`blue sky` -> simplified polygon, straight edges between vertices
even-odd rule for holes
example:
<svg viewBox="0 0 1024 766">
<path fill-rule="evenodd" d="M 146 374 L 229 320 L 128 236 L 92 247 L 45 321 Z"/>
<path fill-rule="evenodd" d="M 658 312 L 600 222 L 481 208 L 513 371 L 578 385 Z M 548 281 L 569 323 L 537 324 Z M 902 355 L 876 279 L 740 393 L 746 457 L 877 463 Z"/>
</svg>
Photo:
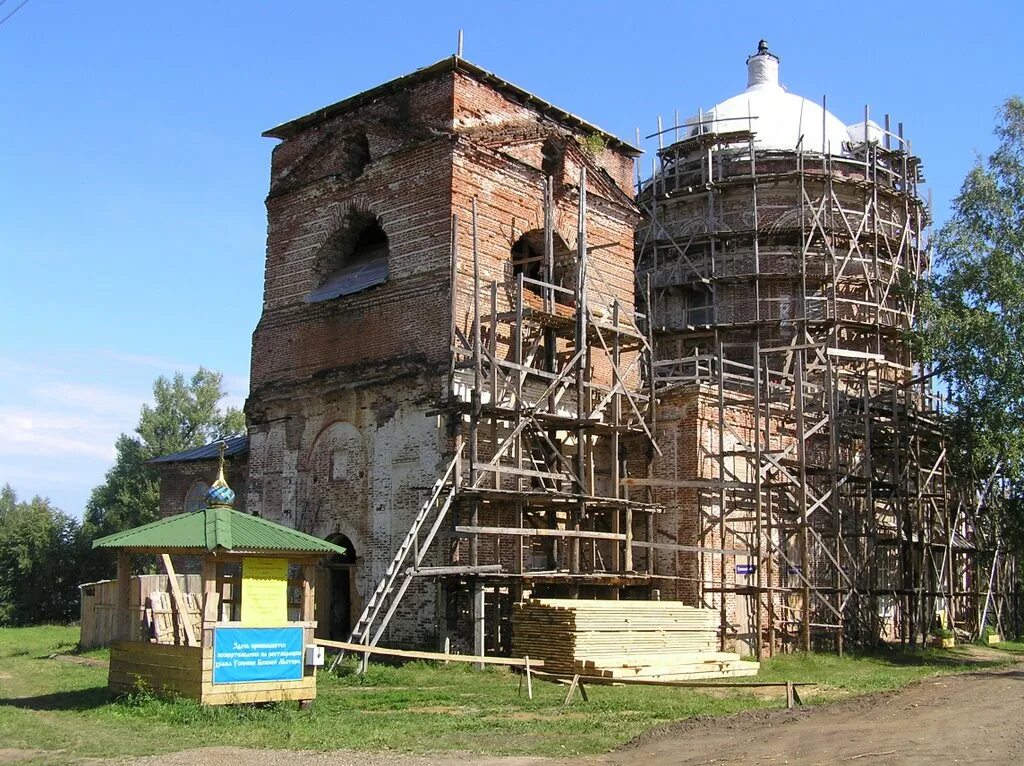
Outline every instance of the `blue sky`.
<svg viewBox="0 0 1024 766">
<path fill-rule="evenodd" d="M 657 116 L 688 115 L 743 90 L 746 59 L 762 36 L 781 58 L 781 81 L 790 90 L 818 101 L 826 93 L 830 110 L 849 124 L 861 119 L 866 102 L 877 119 L 887 112 L 903 123 L 924 166 L 940 224 L 977 152 L 991 151 L 994 110 L 1009 94 L 1024 91 L 1019 71 L 1024 39 L 1024 3 L 944 2 L 789 4 L 550 2 L 347 3 L 331 2 L 91 2 L 32 0 L 0 27 L 0 482 L 11 482 L 23 496 L 42 493 L 76 516 L 111 463 L 116 434 L 133 428 L 155 377 L 204 365 L 224 372 L 231 403 L 241 405 L 247 391 L 250 338 L 260 312 L 266 222 L 264 205 L 272 140 L 260 137 L 262 130 L 454 53 L 457 29 L 465 29 L 465 58 L 625 138 L 653 132 Z M 21 1 L 4 0 L 0 19 Z"/>
</svg>

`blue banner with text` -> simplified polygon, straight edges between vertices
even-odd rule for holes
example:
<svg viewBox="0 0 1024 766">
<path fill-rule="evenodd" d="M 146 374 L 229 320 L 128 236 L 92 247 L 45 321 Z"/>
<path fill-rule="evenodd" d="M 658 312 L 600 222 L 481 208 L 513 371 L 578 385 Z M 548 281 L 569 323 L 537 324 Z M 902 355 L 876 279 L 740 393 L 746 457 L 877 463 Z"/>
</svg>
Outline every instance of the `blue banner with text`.
<svg viewBox="0 0 1024 766">
<path fill-rule="evenodd" d="M 214 632 L 213 660 L 214 658 L 213 683 L 218 684 L 300 680 L 303 676 L 303 627 L 272 628 L 216 627 Z"/>
</svg>

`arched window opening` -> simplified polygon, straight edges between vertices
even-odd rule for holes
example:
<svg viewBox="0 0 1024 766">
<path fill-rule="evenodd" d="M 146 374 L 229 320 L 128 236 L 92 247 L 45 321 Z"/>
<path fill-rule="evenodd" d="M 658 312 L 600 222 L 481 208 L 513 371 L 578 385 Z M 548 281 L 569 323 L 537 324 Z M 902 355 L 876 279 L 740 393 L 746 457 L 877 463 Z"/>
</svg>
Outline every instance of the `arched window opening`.
<svg viewBox="0 0 1024 766">
<path fill-rule="evenodd" d="M 524 279 L 552 284 L 570 291 L 574 290 L 573 268 L 575 261 L 574 254 L 557 234 L 553 235 L 551 265 L 551 275 L 548 274 L 549 267 L 545 255 L 543 230 L 536 229 L 523 234 L 515 243 L 510 250 L 513 277 L 523 273 Z M 555 289 L 555 302 L 564 305 L 571 305 L 573 301 L 573 293 Z M 524 281 L 524 291 L 543 296 L 545 287 L 529 281 Z"/>
<path fill-rule="evenodd" d="M 319 302 L 358 292 L 385 282 L 388 276 L 389 241 L 377 218 L 366 214 L 352 213 L 344 226 L 325 243 L 317 258 L 317 287 L 308 295 L 307 302 Z"/>
<path fill-rule="evenodd" d="M 206 506 L 205 496 L 209 488 L 208 483 L 198 480 L 192 484 L 183 501 L 183 512 L 188 513 L 198 510 Z"/>
</svg>

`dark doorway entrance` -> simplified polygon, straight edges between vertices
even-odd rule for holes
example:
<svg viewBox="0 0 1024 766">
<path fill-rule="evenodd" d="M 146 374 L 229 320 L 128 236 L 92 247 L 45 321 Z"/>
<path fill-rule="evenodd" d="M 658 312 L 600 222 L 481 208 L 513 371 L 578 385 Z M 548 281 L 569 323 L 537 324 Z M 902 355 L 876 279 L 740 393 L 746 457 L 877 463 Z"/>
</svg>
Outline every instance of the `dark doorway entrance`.
<svg viewBox="0 0 1024 766">
<path fill-rule="evenodd" d="M 321 592 L 319 598 L 317 635 L 332 640 L 345 641 L 349 637 L 353 624 L 357 617 L 357 594 L 354 581 L 354 573 L 356 561 L 356 551 L 350 540 L 342 534 L 328 536 L 327 540 L 345 548 L 346 554 L 335 554 L 325 560 L 323 576 L 320 581 Z"/>
</svg>

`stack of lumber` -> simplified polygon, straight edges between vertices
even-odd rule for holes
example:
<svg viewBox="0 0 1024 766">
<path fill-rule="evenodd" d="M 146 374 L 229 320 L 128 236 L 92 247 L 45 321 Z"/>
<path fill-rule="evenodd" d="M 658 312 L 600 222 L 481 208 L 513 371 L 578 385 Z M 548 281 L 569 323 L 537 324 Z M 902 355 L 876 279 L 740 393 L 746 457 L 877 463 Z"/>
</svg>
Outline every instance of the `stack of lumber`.
<svg viewBox="0 0 1024 766">
<path fill-rule="evenodd" d="M 639 678 L 651 680 L 678 681 L 756 675 L 759 663 L 741 661 L 738 655 L 717 650 L 718 613 L 714 610 L 689 607 L 677 602 L 651 601 L 613 601 L 558 599 L 535 599 L 514 605 L 512 617 L 512 650 L 514 656 L 543 659 L 546 671 L 565 674 L 576 674 L 609 678 Z"/>
</svg>

